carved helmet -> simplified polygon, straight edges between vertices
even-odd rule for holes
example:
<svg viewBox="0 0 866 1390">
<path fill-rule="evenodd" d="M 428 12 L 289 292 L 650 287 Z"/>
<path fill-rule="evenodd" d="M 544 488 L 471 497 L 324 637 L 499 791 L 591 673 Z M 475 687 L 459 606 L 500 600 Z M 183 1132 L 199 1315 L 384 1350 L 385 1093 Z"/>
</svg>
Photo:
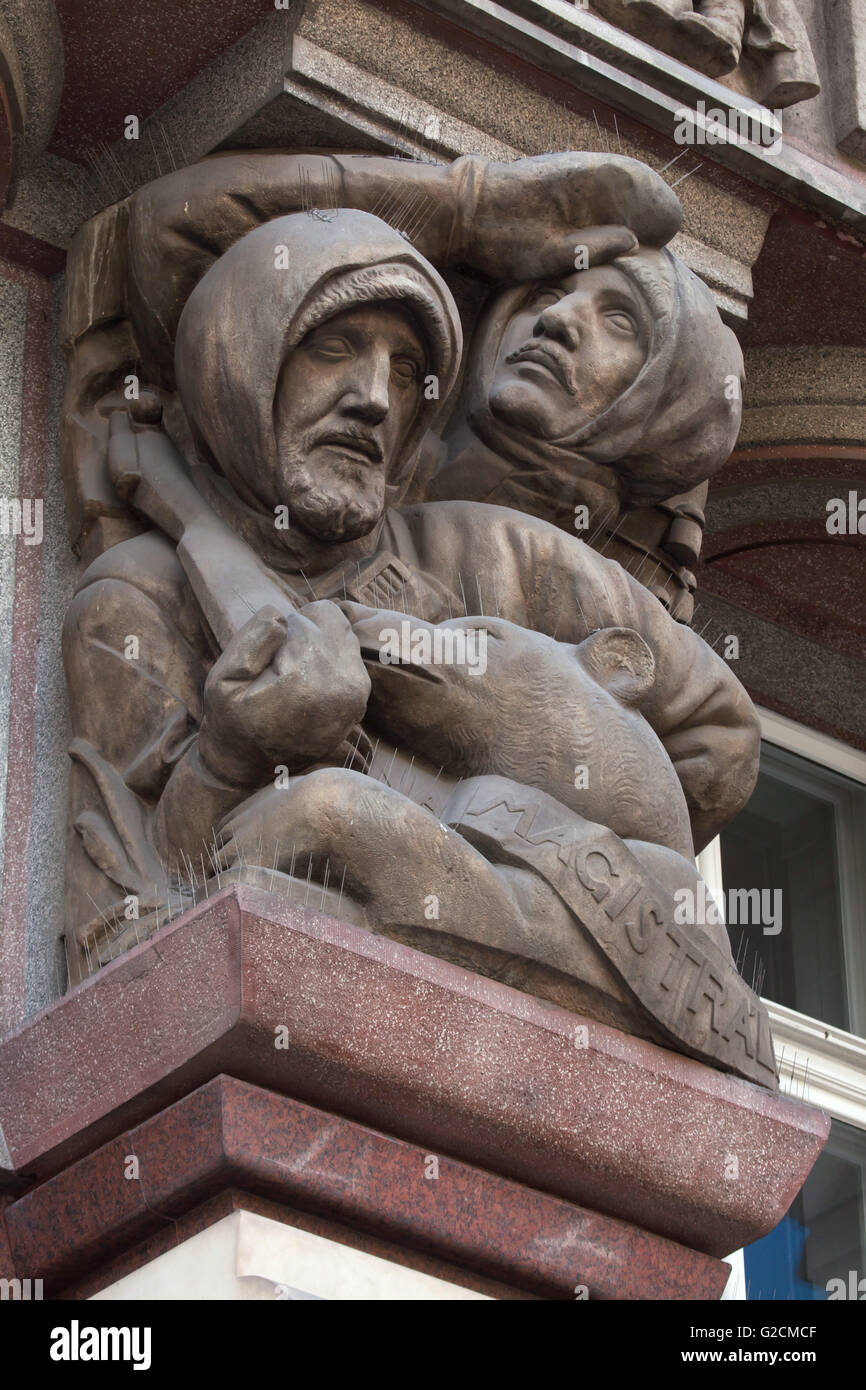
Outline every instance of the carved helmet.
<svg viewBox="0 0 866 1390">
<path fill-rule="evenodd" d="M 321 218 L 304 212 L 269 221 L 244 236 L 209 268 L 190 295 L 179 320 L 175 348 L 175 374 L 182 402 L 195 439 L 244 500 L 260 508 L 278 502 L 274 487 L 277 459 L 274 404 L 280 373 L 288 355 L 312 328 L 356 304 L 400 301 L 412 312 L 427 352 L 426 372 L 438 378 L 438 399 L 423 396 L 386 487 L 386 505 L 398 504 L 410 481 L 421 441 L 452 389 L 460 363 L 462 335 L 458 309 L 443 279 L 400 233 L 369 213 L 341 209 Z"/>
</svg>

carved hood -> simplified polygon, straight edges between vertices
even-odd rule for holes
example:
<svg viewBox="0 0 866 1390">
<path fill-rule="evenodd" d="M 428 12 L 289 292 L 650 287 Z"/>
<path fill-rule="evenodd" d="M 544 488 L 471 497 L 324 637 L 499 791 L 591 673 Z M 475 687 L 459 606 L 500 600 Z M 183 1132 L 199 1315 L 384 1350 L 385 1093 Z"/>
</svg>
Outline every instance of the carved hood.
<svg viewBox="0 0 866 1390">
<path fill-rule="evenodd" d="M 458 412 L 469 424 L 465 450 L 432 484 L 432 496 L 454 496 L 450 474 L 458 471 L 463 487 L 472 479 L 472 497 L 526 508 L 525 493 L 530 489 L 568 502 L 576 472 L 600 478 L 603 468 L 614 468 L 623 478 L 632 505 L 655 502 L 687 490 L 714 474 L 729 457 L 739 432 L 742 404 L 743 358 L 735 334 L 722 323 L 709 288 L 669 251 L 643 248 L 634 255 L 619 258 L 612 263 L 626 274 L 646 303 L 652 328 L 646 360 L 636 379 L 608 409 L 572 436 L 542 441 L 502 425 L 491 414 L 487 402 L 501 339 L 512 316 L 537 287 L 523 284 L 498 295 L 480 321 L 468 360 L 464 393 Z M 739 383 L 735 394 L 731 391 L 730 378 Z"/>
<path fill-rule="evenodd" d="M 274 405 L 280 373 L 287 356 L 311 328 L 356 304 L 399 300 L 406 304 L 416 319 L 428 353 L 427 371 L 438 378 L 439 399 L 422 399 L 386 491 L 388 507 L 398 504 L 411 478 L 419 446 L 454 384 L 463 345 L 458 310 L 444 281 L 406 239 L 380 219 L 361 211 L 341 210 L 323 217 L 300 213 L 269 221 L 240 239 L 205 274 L 188 299 L 179 322 L 175 350 L 175 372 L 181 398 L 196 444 L 250 507 L 273 514 L 277 452 Z"/>
</svg>

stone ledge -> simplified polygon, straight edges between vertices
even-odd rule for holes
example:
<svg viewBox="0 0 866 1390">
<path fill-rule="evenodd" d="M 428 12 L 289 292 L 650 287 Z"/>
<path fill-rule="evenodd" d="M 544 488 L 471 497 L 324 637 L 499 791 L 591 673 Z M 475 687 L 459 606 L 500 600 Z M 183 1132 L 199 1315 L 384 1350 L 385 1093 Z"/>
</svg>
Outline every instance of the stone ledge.
<svg viewBox="0 0 866 1390">
<path fill-rule="evenodd" d="M 572 1300 L 580 1283 L 591 1299 L 718 1299 L 728 1275 L 727 1265 L 630 1226 L 442 1156 L 438 1160 L 438 1178 L 425 1179 L 425 1150 L 223 1075 L 10 1204 L 4 1214 L 15 1271 L 20 1278 L 42 1278 L 50 1298 L 71 1278 L 80 1278 L 216 1194 L 232 1187 L 286 1203 L 290 1208 L 328 1217 L 409 1250 L 417 1250 L 544 1299 Z M 131 1153 L 138 1159 L 138 1180 L 125 1180 L 123 1168 Z"/>
<path fill-rule="evenodd" d="M 774 1228 L 803 1183 L 827 1137 L 829 1120 L 816 1111 L 407 947 L 248 887 L 232 887 L 164 928 L 0 1041 L 0 1132 L 5 1143 L 6 1187 L 46 1178 L 222 1072 L 269 1088 L 623 1220 L 719 1258 Z M 287 1047 L 274 1047 L 280 1024 Z M 735 1159 L 738 1178 L 725 1177 Z"/>
<path fill-rule="evenodd" d="M 768 109 L 566 0 L 438 0 L 423 0 L 423 6 L 507 51 L 514 52 L 540 69 L 571 83 L 583 93 L 625 111 L 659 132 L 672 137 L 683 109 L 694 110 L 697 100 L 703 99 L 707 108 L 718 108 L 733 113 L 762 113 Z M 801 148 L 787 139 L 776 153 L 735 135 L 711 147 L 713 161 L 788 200 L 795 200 L 821 215 L 852 227 L 862 237 L 866 232 L 866 188 L 849 170 L 833 168 L 821 159 L 822 150 Z"/>
</svg>

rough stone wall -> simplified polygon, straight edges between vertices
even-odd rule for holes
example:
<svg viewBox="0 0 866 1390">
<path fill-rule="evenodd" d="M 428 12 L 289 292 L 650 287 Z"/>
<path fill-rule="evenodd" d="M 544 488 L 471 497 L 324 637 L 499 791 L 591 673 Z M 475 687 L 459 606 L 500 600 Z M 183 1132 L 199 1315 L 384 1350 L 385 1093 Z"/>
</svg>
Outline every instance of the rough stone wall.
<svg viewBox="0 0 866 1390">
<path fill-rule="evenodd" d="M 77 564 L 68 547 L 60 473 L 58 439 L 62 368 L 57 341 L 60 280 L 52 282 L 6 262 L 0 267 L 0 498 L 42 503 L 42 543 L 29 545 L 24 534 L 0 534 L 0 619 L 4 640 L 0 645 L 0 885 L 0 1029 L 11 1027 L 58 995 L 64 986 L 59 935 L 62 921 L 68 734 L 59 642 L 61 622 L 77 575 Z"/>
</svg>

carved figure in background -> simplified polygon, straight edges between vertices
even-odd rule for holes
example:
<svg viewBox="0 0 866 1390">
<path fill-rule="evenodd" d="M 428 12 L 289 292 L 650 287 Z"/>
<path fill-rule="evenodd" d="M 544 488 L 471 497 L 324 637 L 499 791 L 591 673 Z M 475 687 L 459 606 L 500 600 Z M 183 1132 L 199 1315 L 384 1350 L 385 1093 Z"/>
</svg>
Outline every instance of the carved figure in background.
<svg viewBox="0 0 866 1390">
<path fill-rule="evenodd" d="M 729 78 L 731 86 L 772 109 L 783 108 L 818 95 L 820 86 L 809 37 L 795 0 L 594 0 L 594 7 L 606 19 L 713 78 Z"/>
<path fill-rule="evenodd" d="M 588 448 L 540 452 L 530 433 L 500 431 L 486 450 L 484 420 L 489 418 L 483 394 L 504 327 L 529 296 L 574 283 L 576 251 L 587 268 L 622 259 L 621 271 L 647 308 L 650 368 L 641 385 L 658 381 L 662 355 L 673 387 L 676 374 L 689 390 L 702 383 L 689 374 L 687 324 L 700 339 L 698 352 L 715 351 L 736 375 L 742 372 L 737 340 L 720 325 L 709 291 L 679 262 L 659 253 L 682 223 L 680 202 L 662 178 L 635 161 L 614 155 L 573 154 L 536 157 L 501 166 L 466 156 L 447 168 L 398 160 L 333 156 L 323 160 L 259 154 L 215 160 L 153 182 L 132 200 L 130 212 L 131 292 L 142 350 L 170 382 L 174 326 L 188 294 L 215 255 L 256 222 L 300 206 L 303 199 L 326 206 L 332 200 L 408 221 L 418 248 L 442 271 L 464 264 L 498 282 L 467 349 L 467 384 L 439 443 L 427 439 L 411 491 L 412 499 L 470 495 L 522 506 L 573 531 L 576 505 L 587 504 L 590 514 L 585 539 L 628 566 L 684 622 L 692 615 L 693 567 L 700 549 L 706 479 L 722 462 L 738 430 L 740 401 L 719 396 L 711 402 L 717 425 L 709 421 L 693 452 L 686 485 L 654 489 L 652 501 L 639 503 L 619 477 L 625 466 L 615 449 L 627 445 L 621 430 L 610 437 L 607 449 L 597 436 Z M 447 481 L 454 461 L 458 480 L 472 464 L 472 494 Z M 675 423 L 669 410 L 665 422 L 675 451 Z M 498 497 L 488 496 L 492 484 L 508 476 Z M 524 491 L 523 501 L 508 501 L 514 485 Z M 601 418 L 594 430 L 604 436 L 608 421 Z M 523 283 L 501 292 L 502 279 Z"/>
</svg>

